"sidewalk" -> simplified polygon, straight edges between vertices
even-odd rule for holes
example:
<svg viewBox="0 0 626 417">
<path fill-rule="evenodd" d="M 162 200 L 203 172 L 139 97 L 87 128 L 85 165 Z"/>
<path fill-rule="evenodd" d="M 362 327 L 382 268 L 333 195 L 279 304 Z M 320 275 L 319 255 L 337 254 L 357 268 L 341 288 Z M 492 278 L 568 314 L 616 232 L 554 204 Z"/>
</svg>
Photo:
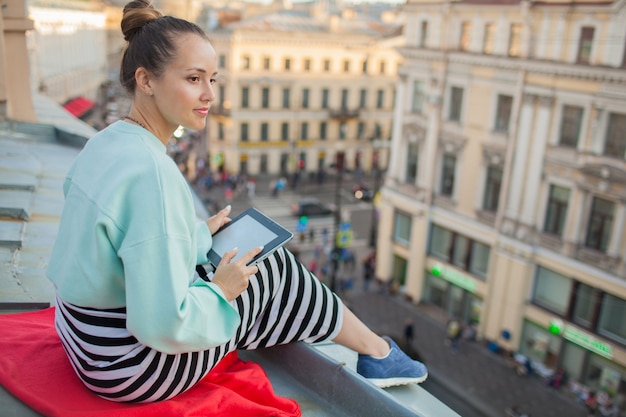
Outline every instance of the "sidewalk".
<svg viewBox="0 0 626 417">
<path fill-rule="evenodd" d="M 449 347 L 444 345 L 445 333 L 445 324 L 427 313 L 424 308 L 415 305 L 397 296 L 375 292 L 364 292 L 357 290 L 352 293 L 343 295 L 346 304 L 377 333 L 390 335 L 399 341 L 403 340 L 403 328 L 405 320 L 409 318 L 413 320 L 415 331 L 413 346 L 429 369 L 430 378 L 435 379 L 449 390 L 465 400 L 486 417 L 505 417 L 505 409 L 514 405 L 519 405 L 523 411 L 534 417 L 586 417 L 586 409 L 563 392 L 548 388 L 540 378 L 534 376 L 528 377 L 519 377 L 506 363 L 504 359 L 488 350 L 484 345 L 477 342 L 467 342 L 461 343 L 458 353 L 454 354 Z"/>
</svg>

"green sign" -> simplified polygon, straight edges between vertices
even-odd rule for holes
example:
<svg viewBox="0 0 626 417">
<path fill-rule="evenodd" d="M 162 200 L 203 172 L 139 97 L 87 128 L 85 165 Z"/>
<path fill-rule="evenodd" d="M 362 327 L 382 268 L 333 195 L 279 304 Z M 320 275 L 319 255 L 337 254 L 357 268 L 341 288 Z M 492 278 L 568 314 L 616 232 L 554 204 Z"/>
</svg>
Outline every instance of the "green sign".
<svg viewBox="0 0 626 417">
<path fill-rule="evenodd" d="M 551 320 L 549 324 L 549 325 L 548 329 L 551 334 L 557 335 L 561 335 L 563 331 L 563 322 L 560 320 Z"/>
<path fill-rule="evenodd" d="M 583 332 L 571 326 L 566 326 L 563 333 L 563 337 L 568 340 L 584 348 L 608 359 L 613 359 L 613 354 L 611 346 L 604 343 L 589 334 Z"/>
<path fill-rule="evenodd" d="M 439 277 L 462 288 L 474 293 L 476 292 L 476 285 L 475 281 L 471 278 L 451 268 L 448 268 L 443 265 L 439 263 L 436 263 L 432 266 L 431 273 L 434 277 Z"/>
</svg>

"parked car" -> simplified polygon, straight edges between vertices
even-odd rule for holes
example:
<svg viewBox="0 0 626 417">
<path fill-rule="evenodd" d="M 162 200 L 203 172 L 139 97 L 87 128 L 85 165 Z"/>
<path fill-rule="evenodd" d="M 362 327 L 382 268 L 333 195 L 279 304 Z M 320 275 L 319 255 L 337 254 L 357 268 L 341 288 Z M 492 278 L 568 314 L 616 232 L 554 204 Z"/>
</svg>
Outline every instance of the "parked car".
<svg viewBox="0 0 626 417">
<path fill-rule="evenodd" d="M 374 190 L 368 188 L 360 184 L 358 184 L 353 187 L 353 193 L 355 198 L 359 200 L 366 201 L 370 201 L 373 199 L 374 195 Z"/>
<path fill-rule="evenodd" d="M 314 198 L 303 198 L 297 202 L 292 205 L 292 214 L 295 216 L 310 216 L 310 217 L 331 215 L 334 211 L 334 207 L 332 205 L 324 203 Z"/>
</svg>

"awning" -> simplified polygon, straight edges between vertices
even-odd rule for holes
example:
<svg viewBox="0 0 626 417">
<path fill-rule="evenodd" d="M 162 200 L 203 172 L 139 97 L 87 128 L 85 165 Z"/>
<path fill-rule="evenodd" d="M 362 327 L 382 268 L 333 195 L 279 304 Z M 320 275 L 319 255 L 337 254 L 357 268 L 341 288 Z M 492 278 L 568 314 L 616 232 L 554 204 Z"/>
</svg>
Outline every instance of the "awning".
<svg viewBox="0 0 626 417">
<path fill-rule="evenodd" d="M 80 96 L 70 100 L 63 105 L 64 108 L 73 115 L 77 117 L 81 117 L 94 107 L 95 103 L 85 97 Z"/>
</svg>

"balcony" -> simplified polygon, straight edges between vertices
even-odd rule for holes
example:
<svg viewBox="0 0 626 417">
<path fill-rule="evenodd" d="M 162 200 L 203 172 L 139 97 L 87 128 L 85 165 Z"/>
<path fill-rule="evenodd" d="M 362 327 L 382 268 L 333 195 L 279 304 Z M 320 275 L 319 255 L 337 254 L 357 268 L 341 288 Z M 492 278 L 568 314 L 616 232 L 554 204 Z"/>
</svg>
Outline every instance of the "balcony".
<svg viewBox="0 0 626 417">
<path fill-rule="evenodd" d="M 353 110 L 343 107 L 337 109 L 329 109 L 329 117 L 332 119 L 337 119 L 340 121 L 345 121 L 351 119 L 359 118 L 360 114 L 360 109 L 353 109 Z"/>
<path fill-rule="evenodd" d="M 210 109 L 210 115 L 226 118 L 230 118 L 231 116 L 231 111 L 230 107 L 223 106 L 225 105 L 221 103 L 218 104 L 213 104 Z"/>
</svg>

